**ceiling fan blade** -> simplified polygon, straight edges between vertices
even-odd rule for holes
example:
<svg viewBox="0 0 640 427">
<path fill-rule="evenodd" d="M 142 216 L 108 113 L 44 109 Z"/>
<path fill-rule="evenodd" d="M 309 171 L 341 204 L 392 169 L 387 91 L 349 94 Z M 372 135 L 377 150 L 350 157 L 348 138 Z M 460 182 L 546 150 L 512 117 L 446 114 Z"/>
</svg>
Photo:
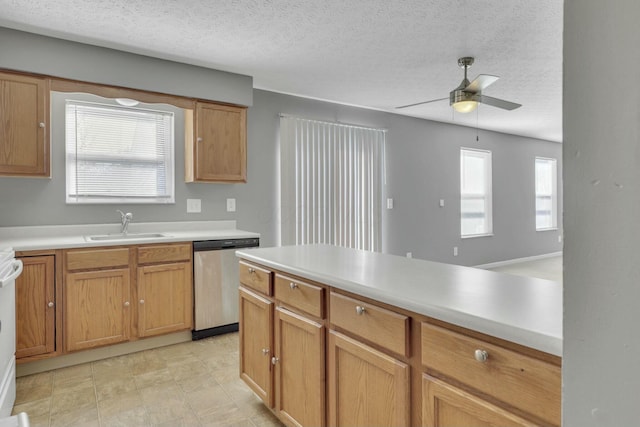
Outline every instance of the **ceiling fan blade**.
<svg viewBox="0 0 640 427">
<path fill-rule="evenodd" d="M 445 98 L 443 98 L 426 101 L 412 104 L 405 105 L 397 107 L 395 108 L 397 109 L 401 109 L 416 106 L 429 103 L 445 100 L 446 100 L 450 99 L 447 97 Z"/>
<path fill-rule="evenodd" d="M 513 110 L 522 106 L 519 104 L 483 95 L 478 95 L 478 101 L 485 104 L 507 110 Z"/>
<path fill-rule="evenodd" d="M 481 91 L 499 79 L 499 77 L 497 76 L 482 74 L 480 74 L 470 83 L 464 89 L 464 91 L 476 93 Z"/>
</svg>

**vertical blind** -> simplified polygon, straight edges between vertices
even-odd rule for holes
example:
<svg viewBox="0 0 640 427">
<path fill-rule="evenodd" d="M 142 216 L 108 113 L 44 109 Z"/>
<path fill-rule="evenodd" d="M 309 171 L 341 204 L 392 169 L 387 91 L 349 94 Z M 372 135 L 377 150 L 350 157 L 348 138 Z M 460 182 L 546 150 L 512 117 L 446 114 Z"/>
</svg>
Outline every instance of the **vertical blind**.
<svg viewBox="0 0 640 427">
<path fill-rule="evenodd" d="M 280 120 L 281 220 L 281 230 L 282 244 L 303 244 L 322 243 L 373 251 L 381 251 L 381 228 L 382 196 L 384 181 L 384 155 L 386 135 L 386 130 L 317 121 L 282 115 Z"/>
<path fill-rule="evenodd" d="M 174 203 L 173 128 L 173 113 L 160 111 L 67 100 L 66 105 L 66 160 L 67 182 L 67 203 Z"/>
</svg>

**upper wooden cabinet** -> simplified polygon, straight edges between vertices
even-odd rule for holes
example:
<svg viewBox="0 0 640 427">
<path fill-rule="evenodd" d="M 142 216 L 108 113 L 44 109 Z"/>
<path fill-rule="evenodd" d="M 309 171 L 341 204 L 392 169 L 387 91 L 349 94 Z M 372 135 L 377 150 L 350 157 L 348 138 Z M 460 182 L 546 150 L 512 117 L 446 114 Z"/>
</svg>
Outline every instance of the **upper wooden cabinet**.
<svg viewBox="0 0 640 427">
<path fill-rule="evenodd" d="M 7 73 L 0 73 L 0 176 L 50 177 L 50 154 L 48 124 L 48 79 Z"/>
<path fill-rule="evenodd" d="M 246 107 L 230 106 L 211 103 L 197 102 L 194 110 L 185 109 L 185 182 L 222 182 L 233 183 L 246 182 Z"/>
</svg>

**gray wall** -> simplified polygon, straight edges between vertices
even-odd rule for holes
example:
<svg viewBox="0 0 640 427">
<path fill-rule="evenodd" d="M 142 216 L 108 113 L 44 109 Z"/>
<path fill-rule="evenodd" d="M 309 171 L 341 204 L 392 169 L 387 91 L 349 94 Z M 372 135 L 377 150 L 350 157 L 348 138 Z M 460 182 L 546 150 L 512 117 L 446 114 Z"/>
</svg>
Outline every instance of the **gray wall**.
<svg viewBox="0 0 640 427">
<path fill-rule="evenodd" d="M 277 148 L 279 113 L 388 129 L 386 197 L 394 198 L 395 208 L 383 212 L 383 251 L 400 255 L 412 251 L 414 257 L 467 265 L 473 265 L 560 251 L 563 245 L 557 241 L 562 230 L 535 232 L 534 201 L 534 156 L 557 157 L 561 175 L 561 144 L 480 130 L 478 142 L 474 129 L 257 90 L 252 91 L 253 104 L 248 111 L 248 184 L 224 184 L 184 183 L 184 140 L 181 126 L 176 129 L 176 205 L 66 205 L 64 201 L 64 144 L 62 129 L 54 123 L 52 138 L 52 180 L 0 177 L 0 226 L 118 222 L 116 208 L 133 212 L 136 222 L 198 220 L 236 219 L 239 228 L 261 233 L 264 247 L 279 243 Z M 461 146 L 488 149 L 493 151 L 494 236 L 461 240 L 459 227 L 459 150 Z M 187 198 L 202 198 L 202 214 L 186 214 Z M 237 198 L 237 213 L 227 213 L 225 200 L 229 197 Z M 120 63 L 118 69 L 122 86 L 135 86 L 135 78 L 128 82 Z M 7 50 L 7 58 L 0 63 L 17 62 L 18 51 Z M 131 74 L 136 72 L 136 55 L 126 54 L 133 62 Z M 53 111 L 54 122 L 60 122 L 62 116 Z M 460 256 L 453 257 L 453 246 L 458 246 Z M 445 199 L 445 208 L 439 208 L 438 199 Z M 103 74 L 109 74 L 109 67 L 104 64 Z M 96 48 L 99 58 L 103 48 Z M 186 71 L 191 66 L 181 65 Z M 55 44 L 64 42 L 53 39 Z"/>
<path fill-rule="evenodd" d="M 252 77 L 215 70 L 121 51 L 58 39 L 0 27 L 0 68 L 23 71 L 88 82 L 112 85 L 217 101 L 249 106 L 252 102 Z"/>
<path fill-rule="evenodd" d="M 599 0 L 564 0 L 564 115 L 565 203 L 564 300 L 563 426 L 640 426 L 639 392 L 640 388 L 640 336 L 638 332 L 640 292 L 640 252 L 636 247 L 640 234 L 640 90 L 636 84 L 640 67 L 640 31 L 640 2 L 633 0 L 606 2 Z"/>
</svg>

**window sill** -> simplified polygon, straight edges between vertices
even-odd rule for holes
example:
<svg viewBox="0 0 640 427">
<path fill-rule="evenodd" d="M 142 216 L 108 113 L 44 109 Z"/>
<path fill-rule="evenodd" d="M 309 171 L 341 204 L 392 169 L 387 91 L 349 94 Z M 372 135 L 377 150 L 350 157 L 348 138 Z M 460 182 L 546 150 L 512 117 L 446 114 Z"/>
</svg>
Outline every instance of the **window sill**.
<svg viewBox="0 0 640 427">
<path fill-rule="evenodd" d="M 536 229 L 537 232 L 552 231 L 558 231 L 558 227 L 554 227 L 552 228 L 544 228 Z"/>
<path fill-rule="evenodd" d="M 473 235 L 461 236 L 462 239 L 469 239 L 481 237 L 492 237 L 494 236 L 493 233 L 488 233 L 490 234 L 481 234 Z"/>
</svg>

